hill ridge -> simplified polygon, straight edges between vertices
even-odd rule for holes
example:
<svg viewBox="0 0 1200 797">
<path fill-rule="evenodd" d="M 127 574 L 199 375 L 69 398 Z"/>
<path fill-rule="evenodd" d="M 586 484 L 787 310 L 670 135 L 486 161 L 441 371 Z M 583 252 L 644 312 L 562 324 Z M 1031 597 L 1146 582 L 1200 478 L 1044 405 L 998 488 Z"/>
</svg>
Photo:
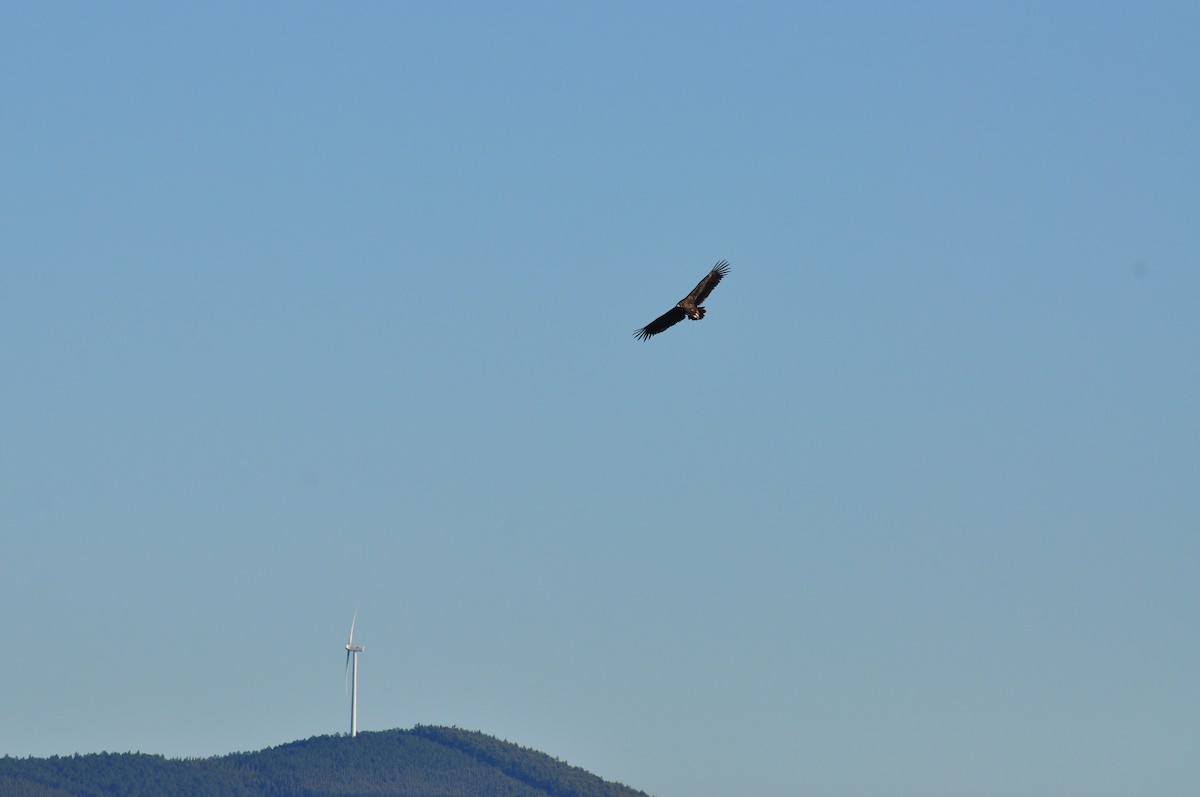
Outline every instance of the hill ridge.
<svg viewBox="0 0 1200 797">
<path fill-rule="evenodd" d="M 649 796 L 644 793 L 607 780 L 541 752 L 500 740 L 477 731 L 468 731 L 451 727 L 425 726 L 417 725 L 412 732 L 423 737 L 468 754 L 514 779 L 545 792 L 552 797 L 623 797 L 630 795 Z"/>
<path fill-rule="evenodd" d="M 417 725 L 414 729 L 360 732 L 356 739 L 344 734 L 317 736 L 251 752 L 240 752 L 205 758 L 171 758 L 149 753 L 101 753 L 45 758 L 0 758 L 0 797 L 81 797 L 175 795 L 182 797 L 288 795 L 300 797 L 573 797 L 649 797 L 645 793 L 602 778 L 549 755 L 483 734 L 454 727 Z"/>
</svg>

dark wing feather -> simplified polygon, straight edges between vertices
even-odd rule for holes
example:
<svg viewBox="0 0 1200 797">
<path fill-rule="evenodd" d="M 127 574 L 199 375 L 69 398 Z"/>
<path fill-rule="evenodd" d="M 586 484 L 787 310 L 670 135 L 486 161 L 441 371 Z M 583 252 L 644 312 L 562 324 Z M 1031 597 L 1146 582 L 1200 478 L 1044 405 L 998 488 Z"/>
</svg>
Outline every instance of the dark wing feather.
<svg viewBox="0 0 1200 797">
<path fill-rule="evenodd" d="M 668 311 L 644 327 L 636 331 L 634 335 L 641 340 L 645 341 L 650 337 L 660 333 L 683 320 L 686 315 L 685 311 L 677 306 Z"/>
<path fill-rule="evenodd" d="M 701 305 L 729 271 L 729 263 L 725 259 L 716 264 L 710 272 L 700 281 L 692 292 L 686 298 L 696 305 Z"/>
</svg>

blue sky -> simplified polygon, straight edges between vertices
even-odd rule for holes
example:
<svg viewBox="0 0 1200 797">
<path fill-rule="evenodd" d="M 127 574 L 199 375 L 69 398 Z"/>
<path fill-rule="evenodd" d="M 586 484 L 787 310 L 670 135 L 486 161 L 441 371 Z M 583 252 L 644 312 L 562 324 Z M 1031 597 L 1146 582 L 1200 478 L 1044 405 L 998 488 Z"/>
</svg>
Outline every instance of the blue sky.
<svg viewBox="0 0 1200 797">
<path fill-rule="evenodd" d="M 361 730 L 453 723 L 530 746 L 656 795 L 1168 795 L 1194 788 L 1200 721 L 1200 540 L 1200 157 L 1200 11 L 1186 3 L 638 4 L 36 4 L 6 9 L 1 27 L 0 406 L 0 635 L 0 753 L 23 756 L 135 750 L 192 757 L 259 748 L 348 728 L 341 645 L 358 609 Z M 640 344 L 631 333 L 671 306 L 720 258 L 733 263 L 705 318 Z"/>
</svg>

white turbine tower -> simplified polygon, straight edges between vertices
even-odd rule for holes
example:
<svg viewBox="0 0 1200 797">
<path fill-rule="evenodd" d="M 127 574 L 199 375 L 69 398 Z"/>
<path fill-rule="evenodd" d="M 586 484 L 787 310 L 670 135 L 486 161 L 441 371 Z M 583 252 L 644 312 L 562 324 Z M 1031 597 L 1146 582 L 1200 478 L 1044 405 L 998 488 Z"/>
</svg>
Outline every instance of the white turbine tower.
<svg viewBox="0 0 1200 797">
<path fill-rule="evenodd" d="M 350 677 L 350 693 L 351 701 L 350 734 L 353 739 L 357 734 L 357 686 L 358 654 L 364 651 L 364 646 L 353 644 L 353 636 L 357 613 L 356 611 L 352 620 L 348 641 L 345 647 L 347 654 L 346 663 L 347 673 Z"/>
</svg>

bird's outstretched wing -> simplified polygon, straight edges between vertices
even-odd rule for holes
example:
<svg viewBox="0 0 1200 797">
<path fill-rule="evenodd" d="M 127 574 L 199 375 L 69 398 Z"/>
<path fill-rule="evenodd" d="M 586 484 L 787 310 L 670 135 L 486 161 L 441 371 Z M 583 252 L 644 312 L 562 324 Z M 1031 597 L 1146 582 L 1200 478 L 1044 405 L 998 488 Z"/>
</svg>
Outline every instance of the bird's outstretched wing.
<svg viewBox="0 0 1200 797">
<path fill-rule="evenodd" d="M 710 272 L 702 279 L 686 298 L 696 305 L 702 304 L 722 279 L 729 272 L 729 263 L 725 259 L 716 264 Z"/>
<path fill-rule="evenodd" d="M 641 340 L 645 341 L 650 337 L 660 333 L 683 320 L 686 315 L 685 311 L 681 308 L 677 306 L 668 311 L 644 327 L 636 331 L 634 335 Z"/>
</svg>

